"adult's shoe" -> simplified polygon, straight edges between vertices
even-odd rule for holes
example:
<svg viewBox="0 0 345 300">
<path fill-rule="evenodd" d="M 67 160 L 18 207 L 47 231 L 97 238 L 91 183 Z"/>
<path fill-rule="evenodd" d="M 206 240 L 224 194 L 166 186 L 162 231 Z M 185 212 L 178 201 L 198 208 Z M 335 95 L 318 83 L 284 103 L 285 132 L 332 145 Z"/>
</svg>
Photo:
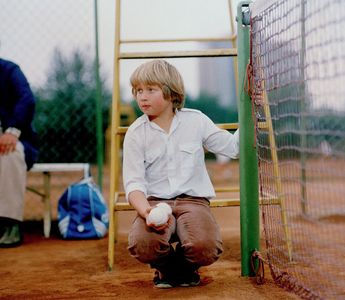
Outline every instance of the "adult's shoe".
<svg viewBox="0 0 345 300">
<path fill-rule="evenodd" d="M 23 241 L 23 236 L 19 224 L 11 224 L 13 225 L 8 225 L 4 227 L 4 230 L 2 235 L 0 239 L 0 248 L 7 248 L 16 247 L 21 245 Z"/>
</svg>

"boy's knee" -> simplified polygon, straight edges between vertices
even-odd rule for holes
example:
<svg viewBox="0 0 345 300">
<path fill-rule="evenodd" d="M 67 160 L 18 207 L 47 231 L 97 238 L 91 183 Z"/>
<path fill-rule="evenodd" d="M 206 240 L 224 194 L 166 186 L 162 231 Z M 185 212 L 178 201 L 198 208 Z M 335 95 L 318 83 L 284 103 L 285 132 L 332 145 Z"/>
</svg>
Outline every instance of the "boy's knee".
<svg viewBox="0 0 345 300">
<path fill-rule="evenodd" d="M 169 254 L 170 252 L 170 245 L 161 242 L 156 240 L 139 240 L 141 241 L 137 241 L 131 245 L 129 245 L 128 249 L 131 255 L 143 263 L 149 264 L 157 260 L 157 258 L 162 257 Z"/>
<path fill-rule="evenodd" d="M 223 251 L 222 246 L 220 242 L 212 241 L 202 241 L 198 241 L 192 242 L 186 244 L 182 246 L 184 250 L 184 255 L 185 259 L 191 263 L 196 264 L 200 266 L 206 266 L 211 264 L 218 260 Z"/>
</svg>

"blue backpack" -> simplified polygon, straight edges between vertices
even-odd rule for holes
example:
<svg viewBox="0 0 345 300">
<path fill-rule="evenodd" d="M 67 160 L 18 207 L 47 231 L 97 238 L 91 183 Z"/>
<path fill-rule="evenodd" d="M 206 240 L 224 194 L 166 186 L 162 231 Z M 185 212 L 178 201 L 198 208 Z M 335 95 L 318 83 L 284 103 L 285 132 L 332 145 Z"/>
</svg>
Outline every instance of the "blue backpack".
<svg viewBox="0 0 345 300">
<path fill-rule="evenodd" d="M 63 238 L 68 239 L 90 239 L 101 238 L 106 235 L 109 223 L 108 218 L 108 210 L 104 199 L 98 187 L 93 182 L 92 177 L 88 177 L 75 184 L 70 185 L 59 199 L 58 204 L 58 224 L 59 230 Z"/>
</svg>

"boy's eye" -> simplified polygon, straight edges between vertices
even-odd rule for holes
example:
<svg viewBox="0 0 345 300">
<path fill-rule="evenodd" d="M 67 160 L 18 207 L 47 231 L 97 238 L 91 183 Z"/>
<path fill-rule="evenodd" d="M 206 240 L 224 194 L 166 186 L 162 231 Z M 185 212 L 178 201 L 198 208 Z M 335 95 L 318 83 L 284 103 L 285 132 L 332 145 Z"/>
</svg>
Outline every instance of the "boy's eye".
<svg viewBox="0 0 345 300">
<path fill-rule="evenodd" d="M 137 93 L 141 94 L 143 91 L 143 89 L 137 89 Z"/>
</svg>

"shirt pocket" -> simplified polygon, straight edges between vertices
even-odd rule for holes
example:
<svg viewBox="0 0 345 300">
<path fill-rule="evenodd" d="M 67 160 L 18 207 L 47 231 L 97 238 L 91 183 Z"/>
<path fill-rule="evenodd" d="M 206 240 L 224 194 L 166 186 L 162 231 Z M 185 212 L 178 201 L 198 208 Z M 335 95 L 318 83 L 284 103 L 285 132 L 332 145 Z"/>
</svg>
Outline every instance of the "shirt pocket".
<svg viewBox="0 0 345 300">
<path fill-rule="evenodd" d="M 159 159 L 161 153 L 162 152 L 158 149 L 152 149 L 154 150 L 147 151 L 145 154 L 145 160 L 144 162 L 146 170 L 148 168 L 155 162 Z"/>
<path fill-rule="evenodd" d="M 203 149 L 200 144 L 194 143 L 187 143 L 179 145 L 181 169 L 190 168 L 195 168 L 200 164 L 199 160 L 203 158 L 202 153 L 203 155 Z"/>
<path fill-rule="evenodd" d="M 146 178 L 150 181 L 154 181 L 158 179 L 162 178 L 162 174 L 164 169 L 164 163 L 162 160 L 162 150 L 160 149 L 152 149 L 154 150 L 150 150 L 145 153 L 145 159 L 144 163 L 145 169 Z"/>
</svg>

